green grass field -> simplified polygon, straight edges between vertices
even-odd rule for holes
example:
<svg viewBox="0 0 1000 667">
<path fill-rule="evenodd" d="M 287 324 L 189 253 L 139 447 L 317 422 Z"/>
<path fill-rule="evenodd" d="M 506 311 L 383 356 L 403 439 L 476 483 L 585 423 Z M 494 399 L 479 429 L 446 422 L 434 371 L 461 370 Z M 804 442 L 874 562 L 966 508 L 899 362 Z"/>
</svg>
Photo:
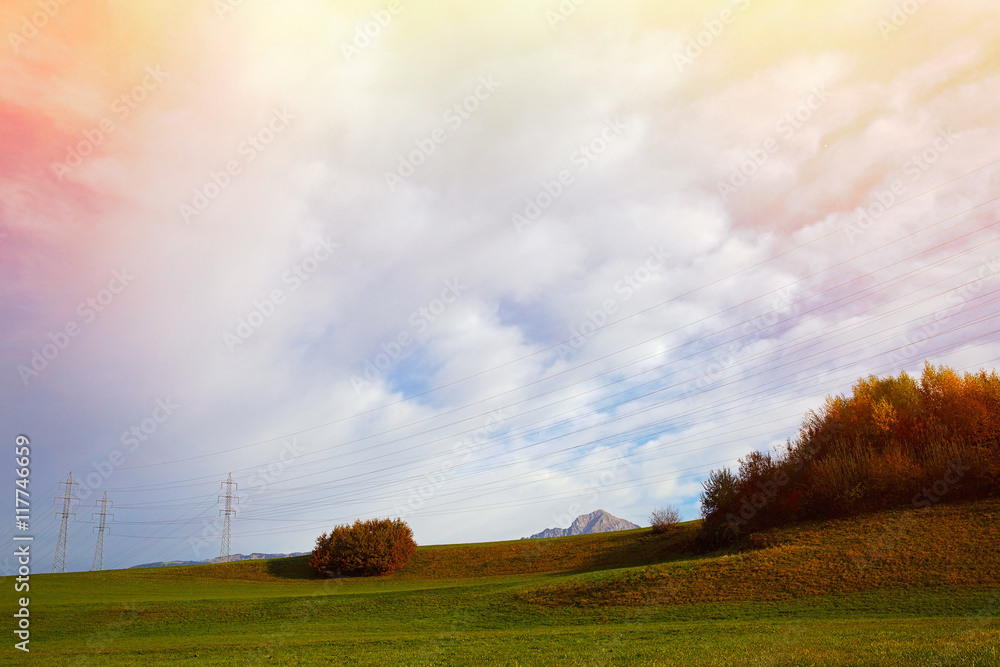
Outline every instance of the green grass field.
<svg viewBox="0 0 1000 667">
<path fill-rule="evenodd" d="M 1000 665 L 1000 501 L 936 507 L 925 512 L 902 510 L 845 520 L 786 528 L 768 533 L 757 550 L 697 556 L 691 548 L 693 524 L 667 539 L 644 530 L 590 536 L 465 545 L 422 547 L 404 571 L 376 579 L 315 579 L 302 558 L 186 567 L 33 576 L 31 580 L 32 654 L 9 649 L 3 651 L 3 664 L 71 665 L 848 665 Z M 3 587 L 12 592 L 14 581 L 6 577 Z"/>
</svg>

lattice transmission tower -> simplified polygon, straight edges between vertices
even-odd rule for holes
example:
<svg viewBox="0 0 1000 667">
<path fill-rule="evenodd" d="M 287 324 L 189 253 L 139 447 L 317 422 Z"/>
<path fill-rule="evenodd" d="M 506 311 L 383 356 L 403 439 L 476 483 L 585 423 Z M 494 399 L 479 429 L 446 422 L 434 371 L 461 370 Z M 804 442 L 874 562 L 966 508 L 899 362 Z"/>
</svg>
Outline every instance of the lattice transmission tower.
<svg viewBox="0 0 1000 667">
<path fill-rule="evenodd" d="M 55 498 L 63 500 L 63 509 L 61 513 L 61 526 L 52 569 L 53 572 L 66 572 L 68 531 L 68 521 L 70 516 L 76 516 L 70 511 L 73 498 L 73 486 L 79 484 L 73 481 L 71 471 L 66 481 L 58 483 L 65 486 L 65 495 Z"/>
<path fill-rule="evenodd" d="M 233 507 L 233 501 L 239 502 L 239 498 L 233 495 L 233 489 L 234 485 L 238 490 L 238 483 L 233 481 L 231 473 L 229 473 L 228 479 L 220 484 L 226 486 L 226 494 L 219 496 L 220 502 L 224 497 L 225 501 L 225 508 L 219 511 L 224 516 L 224 520 L 222 540 L 221 557 L 222 562 L 228 562 L 231 555 L 231 517 L 235 515 L 236 511 Z"/>
<path fill-rule="evenodd" d="M 100 522 L 98 527 L 95 527 L 98 533 L 97 543 L 93 565 L 91 571 L 101 571 L 103 567 L 104 534 L 106 530 L 111 530 L 106 525 L 106 517 L 110 515 L 113 519 L 113 514 L 107 512 L 108 503 L 113 505 L 113 501 L 109 500 L 105 491 L 102 499 L 97 502 L 102 506 L 100 512 L 92 513 L 92 518 L 95 516 L 100 516 Z"/>
</svg>

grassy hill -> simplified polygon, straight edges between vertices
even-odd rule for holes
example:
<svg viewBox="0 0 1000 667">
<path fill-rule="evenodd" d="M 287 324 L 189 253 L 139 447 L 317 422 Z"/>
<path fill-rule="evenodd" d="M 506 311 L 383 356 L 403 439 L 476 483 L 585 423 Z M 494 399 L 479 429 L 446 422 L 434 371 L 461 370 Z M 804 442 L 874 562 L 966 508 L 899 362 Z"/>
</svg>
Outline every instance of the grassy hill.
<svg viewBox="0 0 1000 667">
<path fill-rule="evenodd" d="M 985 501 L 960 505 L 940 505 L 924 511 L 896 510 L 862 517 L 768 531 L 756 537 L 754 550 L 696 555 L 691 545 L 698 526 L 689 524 L 667 539 L 646 529 L 617 533 L 481 544 L 421 547 L 410 565 L 393 575 L 374 579 L 313 579 L 305 557 L 212 565 L 34 576 L 32 580 L 32 655 L 6 650 L 4 659 L 40 665 L 432 665 L 840 665 L 1000 665 L 1000 501 Z"/>
</svg>

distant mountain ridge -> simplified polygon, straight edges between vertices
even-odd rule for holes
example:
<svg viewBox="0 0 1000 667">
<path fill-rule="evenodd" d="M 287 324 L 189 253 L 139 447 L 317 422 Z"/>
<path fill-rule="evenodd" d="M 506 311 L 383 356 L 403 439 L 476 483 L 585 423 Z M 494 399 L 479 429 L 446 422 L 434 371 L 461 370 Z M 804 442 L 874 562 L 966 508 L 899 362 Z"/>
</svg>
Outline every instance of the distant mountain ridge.
<svg viewBox="0 0 1000 667">
<path fill-rule="evenodd" d="M 598 510 L 592 513 L 578 516 L 568 528 L 549 528 L 523 539 L 533 539 L 588 534 L 629 530 L 640 528 L 640 526 L 629 521 L 614 516 L 603 510 Z"/>
<path fill-rule="evenodd" d="M 129 569 L 180 566 L 203 564 L 211 564 L 225 562 L 221 556 L 210 560 L 186 561 L 168 561 L 148 563 L 132 566 Z M 261 559 L 284 558 L 305 555 L 310 552 L 276 553 L 269 554 L 256 552 L 248 555 L 240 554 L 234 554 L 227 559 L 230 561 L 255 560 Z"/>
</svg>

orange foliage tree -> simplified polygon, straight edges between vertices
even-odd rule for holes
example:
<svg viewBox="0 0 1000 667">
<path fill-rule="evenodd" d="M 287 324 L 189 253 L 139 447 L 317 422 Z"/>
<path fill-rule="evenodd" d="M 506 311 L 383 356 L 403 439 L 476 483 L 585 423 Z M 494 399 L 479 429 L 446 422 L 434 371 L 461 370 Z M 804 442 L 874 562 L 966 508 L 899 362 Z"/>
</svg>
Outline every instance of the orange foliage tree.
<svg viewBox="0 0 1000 667">
<path fill-rule="evenodd" d="M 859 379 L 849 396 L 829 396 L 820 412 L 809 412 L 796 438 L 777 454 L 754 452 L 741 460 L 738 472 L 714 471 L 705 483 L 702 497 L 703 541 L 708 547 L 775 525 L 806 519 L 840 516 L 909 503 L 920 508 L 940 501 L 987 497 L 1000 494 L 1000 380 L 995 371 L 960 374 L 951 369 L 926 364 L 919 382 L 904 372 L 897 377 Z"/>
<path fill-rule="evenodd" d="M 407 564 L 417 550 L 411 528 L 402 519 L 374 519 L 363 522 L 358 520 L 352 525 L 336 526 L 330 534 L 324 533 L 318 538 L 308 565 L 317 573 L 356 576 L 385 575 L 398 570 Z"/>
</svg>

